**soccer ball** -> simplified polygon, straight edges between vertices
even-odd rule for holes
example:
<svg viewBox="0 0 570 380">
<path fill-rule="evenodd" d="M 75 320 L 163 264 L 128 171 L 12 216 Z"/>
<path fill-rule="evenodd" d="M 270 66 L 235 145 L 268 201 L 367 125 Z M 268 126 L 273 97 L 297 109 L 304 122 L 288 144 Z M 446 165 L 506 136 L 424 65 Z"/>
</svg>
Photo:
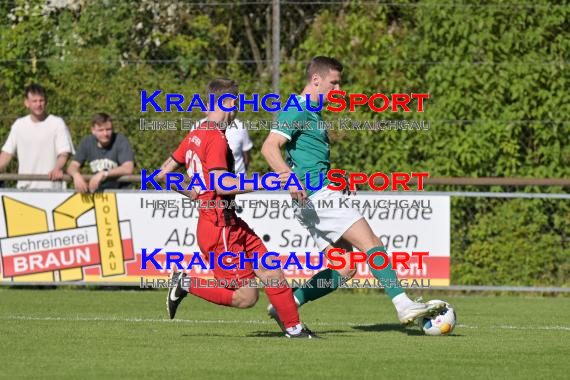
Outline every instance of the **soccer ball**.
<svg viewBox="0 0 570 380">
<path fill-rule="evenodd" d="M 455 326 L 456 322 L 456 314 L 454 310 L 450 304 L 444 301 L 437 300 L 427 301 L 428 304 L 436 302 L 445 302 L 446 307 L 437 314 L 433 316 L 429 317 L 420 318 L 418 322 L 420 328 L 426 335 L 435 336 L 446 335 L 452 332 Z"/>
</svg>

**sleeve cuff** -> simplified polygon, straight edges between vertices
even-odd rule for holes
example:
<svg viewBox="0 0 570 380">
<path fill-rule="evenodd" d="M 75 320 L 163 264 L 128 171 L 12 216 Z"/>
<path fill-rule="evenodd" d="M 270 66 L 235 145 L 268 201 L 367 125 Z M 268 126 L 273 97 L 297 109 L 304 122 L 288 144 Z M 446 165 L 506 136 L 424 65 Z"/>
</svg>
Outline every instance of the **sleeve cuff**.
<svg viewBox="0 0 570 380">
<path fill-rule="evenodd" d="M 184 163 L 179 161 L 172 155 L 171 154 L 171 158 L 180 165 L 184 165 Z"/>
<path fill-rule="evenodd" d="M 271 130 L 270 133 L 276 133 L 283 136 L 289 141 L 291 141 L 291 136 L 290 136 L 285 133 L 278 130 Z"/>
</svg>

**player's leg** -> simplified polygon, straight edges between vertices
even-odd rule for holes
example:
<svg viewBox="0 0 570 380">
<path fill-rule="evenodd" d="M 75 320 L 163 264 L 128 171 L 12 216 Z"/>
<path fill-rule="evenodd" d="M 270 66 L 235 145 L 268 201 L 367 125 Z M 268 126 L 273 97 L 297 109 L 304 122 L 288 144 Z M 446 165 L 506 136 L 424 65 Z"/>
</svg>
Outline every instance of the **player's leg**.
<svg viewBox="0 0 570 380">
<path fill-rule="evenodd" d="M 359 212 L 339 206 L 344 194 L 326 189 L 323 189 L 312 196 L 305 204 L 303 208 L 296 207 L 294 214 L 299 223 L 308 230 L 320 250 L 326 255 L 331 248 L 340 248 L 350 252 L 353 246 L 342 238 L 342 234 L 356 221 L 362 218 Z M 327 295 L 336 290 L 342 277 L 352 278 L 357 270 L 350 269 L 348 263 L 345 267 L 338 270 L 328 268 L 314 275 L 309 281 L 312 288 L 308 286 L 297 289 L 294 294 L 296 302 L 299 306 Z M 328 284 L 332 283 L 331 287 L 319 287 L 319 280 L 327 280 Z M 334 205 L 333 208 L 323 206 L 326 204 Z M 268 310 L 272 316 L 271 306 Z"/>
<path fill-rule="evenodd" d="M 212 287 L 208 284 L 207 279 L 201 278 L 194 278 L 188 277 L 185 273 L 172 271 L 170 277 L 170 281 L 174 286 L 170 288 L 167 294 L 167 302 L 166 300 L 167 309 L 170 319 L 174 319 L 178 307 L 184 298 L 189 294 L 196 296 L 212 303 L 224 306 L 233 306 L 234 300 L 234 291 L 223 287 L 216 286 Z"/>
<path fill-rule="evenodd" d="M 321 271 L 316 274 L 309 279 L 307 286 L 296 289 L 294 293 L 294 299 L 298 307 L 300 307 L 305 304 L 323 297 L 335 291 L 339 286 L 341 278 L 351 278 L 355 275 L 356 271 L 355 269 L 350 269 L 347 263 L 345 267 L 338 270 L 328 268 Z M 351 251 L 353 247 L 343 240 L 340 240 L 335 247 L 328 245 L 323 251 L 326 255 L 330 249 L 337 248 L 345 249 L 347 251 Z M 270 317 L 273 318 L 281 327 L 282 323 L 273 305 L 269 304 L 267 310 Z M 324 287 L 320 286 L 320 280 L 324 280 L 330 286 Z M 341 253 L 331 253 L 332 256 L 337 256 Z"/>
<path fill-rule="evenodd" d="M 282 329 L 287 337 L 292 338 L 316 338 L 317 336 L 301 324 L 298 312 L 297 306 L 294 300 L 292 290 L 285 282 L 285 277 L 281 269 L 268 269 L 263 266 L 260 259 L 258 268 L 254 270 L 256 276 L 260 278 L 266 285 L 265 290 L 270 303 L 275 305 L 275 309 L 280 318 L 277 320 L 282 322 Z M 257 252 L 259 259 L 268 251 L 261 239 L 255 233 L 244 221 L 240 219 L 238 227 L 245 238 L 243 251 L 247 253 L 249 258 L 253 257 L 253 252 Z"/>
<path fill-rule="evenodd" d="M 184 273 L 173 271 L 170 276 L 171 282 L 176 285 L 169 289 L 166 303 L 168 312 L 170 319 L 174 319 L 178 307 L 182 301 L 188 294 L 192 294 L 209 302 L 224 306 L 228 306 L 238 308 L 249 308 L 255 305 L 259 296 L 258 288 L 241 288 L 233 290 L 220 286 L 209 286 L 207 279 L 199 278 L 190 278 Z"/>
<path fill-rule="evenodd" d="M 298 220 L 310 233 L 319 248 L 325 249 L 335 245 L 341 239 L 367 253 L 369 257 L 372 252 L 385 251 L 379 238 L 375 235 L 366 221 L 357 209 L 341 206 L 347 204 L 345 195 L 325 188 L 312 195 L 308 207 L 295 210 L 295 215 Z M 397 309 L 399 318 L 403 323 L 407 323 L 425 313 L 434 312 L 433 308 L 444 307 L 444 305 L 433 305 L 429 308 L 424 304 L 416 303 L 410 300 L 399 285 L 395 271 L 389 266 L 384 270 L 378 271 L 371 267 L 372 274 L 378 279 L 389 286 L 385 288 L 386 293 L 390 296 Z M 328 290 L 314 292 L 309 300 L 314 300 L 332 292 Z M 327 270 L 316 275 L 321 276 L 340 277 L 340 273 Z M 374 264 L 381 265 L 378 261 L 380 257 L 374 259 Z M 331 204 L 338 207 L 324 207 L 325 204 Z"/>
<path fill-rule="evenodd" d="M 378 236 L 374 234 L 367 221 L 363 218 L 361 218 L 348 228 L 343 234 L 343 238 L 361 251 L 367 253 L 369 258 L 372 253 L 381 251 L 386 253 L 386 251 Z M 371 273 L 378 279 L 384 279 L 384 283 L 394 285 L 385 287 L 386 292 L 392 299 L 400 294 L 404 293 L 403 289 L 398 285 L 396 272 L 388 265 L 385 269 L 381 270 L 375 269 L 370 266 Z M 379 266 L 384 264 L 384 259 L 378 256 L 374 259 L 374 263 Z"/>
<path fill-rule="evenodd" d="M 259 298 L 259 291 L 257 288 L 249 287 L 241 287 L 243 288 L 236 289 L 233 296 L 232 301 L 232 307 L 245 309 L 246 308 L 250 308 L 254 306 L 257 302 Z"/>
<path fill-rule="evenodd" d="M 249 307 L 257 301 L 258 296 L 254 292 L 240 291 L 236 294 L 236 291 L 220 286 L 210 287 L 206 279 L 187 277 L 185 273 L 176 272 L 172 272 L 170 277 L 175 286 L 169 289 L 167 296 L 167 309 L 170 319 L 174 318 L 178 307 L 187 294 L 191 294 L 212 303 L 224 306 L 245 307 Z M 197 228 L 198 244 L 202 252 L 206 253 L 207 261 L 210 260 L 209 252 L 220 252 L 228 251 L 227 242 L 227 237 L 232 226 L 224 227 L 218 227 L 209 222 L 199 219 Z M 219 267 L 215 266 L 215 274 L 217 278 L 236 278 L 231 274 L 226 274 Z"/>
<path fill-rule="evenodd" d="M 437 311 L 443 308 L 445 304 L 434 303 L 430 304 L 421 303 L 412 301 L 406 294 L 399 284 L 397 274 L 390 264 L 381 270 L 376 269 L 371 266 L 369 260 L 368 264 L 374 277 L 386 284 L 384 289 L 386 293 L 391 299 L 397 311 L 400 321 L 404 324 L 408 324 L 418 318 Z M 382 252 L 387 253 L 381 241 L 373 232 L 366 220 L 362 218 L 350 226 L 342 235 L 343 239 L 367 254 L 369 259 L 374 252 Z M 377 256 L 372 260 L 376 266 L 380 266 L 384 265 L 384 258 L 381 256 Z"/>
<path fill-rule="evenodd" d="M 298 313 L 298 309 L 294 299 L 292 290 L 284 281 L 284 275 L 281 269 L 275 269 L 271 270 L 263 268 L 255 270 L 256 275 L 267 285 L 265 289 L 270 305 L 274 305 L 273 308 L 275 315 L 275 319 L 287 338 L 319 338 L 315 334 L 300 322 L 300 318 Z M 272 285 L 272 280 L 278 283 L 277 285 Z"/>
<path fill-rule="evenodd" d="M 351 278 L 356 274 L 356 269 L 349 269 L 348 260 L 345 267 L 337 270 L 328 268 L 319 272 L 309 279 L 307 286 L 299 288 L 294 292 L 294 297 L 298 307 L 308 302 L 314 301 L 333 292 L 338 288 L 341 278 Z M 352 246 L 342 239 L 332 245 L 328 245 L 324 250 L 325 257 L 328 257 L 328 251 L 334 248 L 341 248 L 348 252 L 352 250 Z M 324 287 L 318 286 L 325 281 L 330 286 Z M 339 253 L 332 253 L 331 256 L 337 256 L 342 255 Z"/>
<path fill-rule="evenodd" d="M 178 307 L 182 301 L 187 295 L 187 291 L 184 290 L 182 284 L 182 280 L 185 274 L 181 272 L 177 272 L 172 270 L 169 277 L 169 288 L 167 294 L 166 302 L 167 312 L 170 319 L 174 319 Z M 173 287 L 172 284 L 176 284 Z"/>
<path fill-rule="evenodd" d="M 217 270 L 215 272 L 217 282 L 215 286 L 211 286 L 206 279 L 194 277 L 190 279 L 190 281 L 185 287 L 182 283 L 182 289 L 189 293 L 205 300 L 209 302 L 224 306 L 228 306 L 238 308 L 248 308 L 252 307 L 256 304 L 259 297 L 259 292 L 257 288 L 251 288 L 247 287 L 232 289 L 219 285 L 219 281 L 223 279 L 229 282 L 232 279 Z"/>
</svg>

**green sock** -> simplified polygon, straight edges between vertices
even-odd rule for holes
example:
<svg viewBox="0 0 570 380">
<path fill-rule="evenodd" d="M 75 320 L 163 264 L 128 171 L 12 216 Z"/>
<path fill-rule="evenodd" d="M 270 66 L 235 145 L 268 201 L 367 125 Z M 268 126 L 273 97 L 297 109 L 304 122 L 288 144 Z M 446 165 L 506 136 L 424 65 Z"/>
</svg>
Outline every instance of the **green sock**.
<svg viewBox="0 0 570 380">
<path fill-rule="evenodd" d="M 314 288 L 306 287 L 298 288 L 294 293 L 295 298 L 299 301 L 299 306 L 322 297 L 334 291 L 338 288 L 341 275 L 335 270 L 328 268 L 314 275 L 308 282 Z M 323 284 L 318 282 L 319 278 L 325 280 L 329 283 L 323 287 Z M 330 280 L 332 280 L 332 288 L 330 285 Z"/>
<path fill-rule="evenodd" d="M 375 269 L 371 266 L 369 261 L 368 263 L 371 272 L 376 279 L 385 281 L 381 282 L 385 285 L 384 289 L 387 295 L 392 299 L 396 296 L 405 292 L 399 285 L 397 275 L 394 269 L 391 268 L 390 262 L 387 267 L 381 270 Z M 381 247 L 375 247 L 367 252 L 367 257 L 370 257 L 373 253 L 378 252 L 382 252 L 386 253 L 385 248 Z M 373 258 L 373 263 L 378 266 L 382 266 L 385 259 L 381 256 L 377 256 Z"/>
</svg>

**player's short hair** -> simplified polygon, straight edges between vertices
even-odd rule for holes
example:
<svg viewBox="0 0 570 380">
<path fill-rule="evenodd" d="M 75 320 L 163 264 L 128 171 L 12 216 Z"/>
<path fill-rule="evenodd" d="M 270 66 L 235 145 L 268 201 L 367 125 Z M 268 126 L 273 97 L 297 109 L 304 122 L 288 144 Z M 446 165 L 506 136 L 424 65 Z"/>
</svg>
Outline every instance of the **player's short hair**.
<svg viewBox="0 0 570 380">
<path fill-rule="evenodd" d="M 343 70 L 343 65 L 339 61 L 334 58 L 323 56 L 318 56 L 313 58 L 307 66 L 306 71 L 306 78 L 307 82 L 311 81 L 314 74 L 317 74 L 324 78 L 330 70 L 334 70 L 340 72 Z"/>
<path fill-rule="evenodd" d="M 112 119 L 108 114 L 104 113 L 101 112 L 101 113 L 94 114 L 91 120 L 92 122 L 92 127 L 94 127 L 96 125 L 101 125 L 107 122 L 112 122 Z"/>
<path fill-rule="evenodd" d="M 233 95 L 238 96 L 239 86 L 237 81 L 232 79 L 224 78 L 217 78 L 211 81 L 210 81 L 206 88 L 206 99 L 210 100 L 209 99 L 209 94 L 214 94 L 214 101 L 217 102 L 217 99 L 221 96 L 228 93 Z"/>
<path fill-rule="evenodd" d="M 44 97 L 45 99 L 46 97 L 46 93 L 45 88 L 38 84 L 34 83 L 25 88 L 24 95 L 27 98 L 29 94 L 39 95 Z"/>
</svg>

